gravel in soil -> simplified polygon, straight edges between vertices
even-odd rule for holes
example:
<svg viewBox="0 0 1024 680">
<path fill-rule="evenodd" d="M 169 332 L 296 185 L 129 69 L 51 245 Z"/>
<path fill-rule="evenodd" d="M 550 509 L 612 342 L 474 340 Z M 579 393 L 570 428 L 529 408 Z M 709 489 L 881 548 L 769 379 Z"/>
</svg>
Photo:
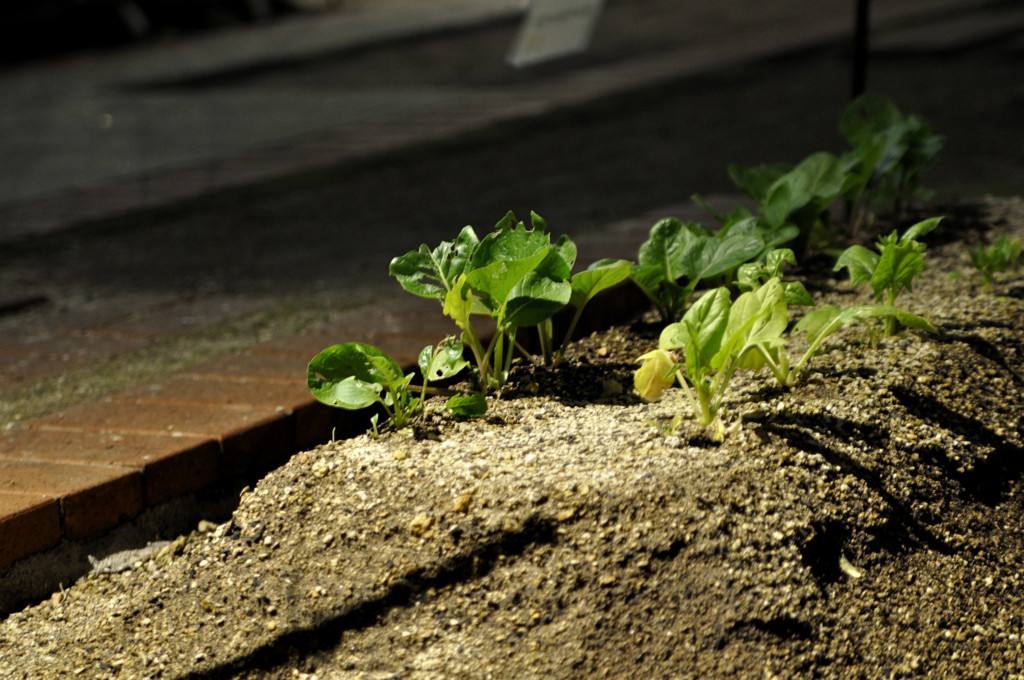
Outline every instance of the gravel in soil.
<svg viewBox="0 0 1024 680">
<path fill-rule="evenodd" d="M 338 441 L 301 453 L 246 492 L 230 522 L 179 540 L 124 573 L 94 575 L 0 623 L 0 671 L 3 677 L 176 678 L 792 677 L 1021 677 L 1024 636 L 1024 437 L 1020 406 L 1024 392 L 1024 283 L 1018 274 L 1001 277 L 987 296 L 976 281 L 951 280 L 948 271 L 970 272 L 964 244 L 988 223 L 1024 235 L 1024 202 L 992 199 L 939 228 L 953 235 L 926 251 L 929 268 L 902 305 L 933 320 L 939 335 L 908 334 L 869 343 L 862 326 L 845 328 L 797 387 L 784 391 L 765 375 L 739 375 L 726 400 L 725 441 L 717 445 L 689 420 L 671 430 L 672 417 L 690 409 L 677 388 L 655 404 L 642 403 L 630 389 L 635 357 L 655 343 L 657 326 L 620 327 L 580 340 L 563 370 L 521 366 L 485 419 L 459 422 L 435 416 L 419 437 L 403 433 Z M 849 305 L 868 299 L 823 273 L 815 280 L 818 299 Z"/>
</svg>

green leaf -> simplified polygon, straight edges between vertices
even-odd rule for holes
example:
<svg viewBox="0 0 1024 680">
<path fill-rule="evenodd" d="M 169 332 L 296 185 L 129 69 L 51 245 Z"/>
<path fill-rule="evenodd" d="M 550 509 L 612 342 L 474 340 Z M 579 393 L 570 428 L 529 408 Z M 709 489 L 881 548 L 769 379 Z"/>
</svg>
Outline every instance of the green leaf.
<svg viewBox="0 0 1024 680">
<path fill-rule="evenodd" d="M 813 300 L 803 283 L 798 281 L 783 281 L 782 286 L 785 294 L 785 298 L 788 305 L 803 306 L 810 306 L 814 304 Z"/>
<path fill-rule="evenodd" d="M 777 164 L 773 165 L 764 165 L 753 168 L 745 169 L 732 164 L 728 168 L 728 174 L 735 184 L 749 196 L 760 204 L 765 199 L 772 184 L 793 168 L 787 164 Z"/>
<path fill-rule="evenodd" d="M 872 145 L 877 135 L 891 129 L 896 125 L 900 123 L 903 117 L 898 108 L 889 100 L 881 96 L 865 93 L 849 104 L 840 119 L 839 128 L 843 135 L 852 146 L 861 147 Z"/>
<path fill-rule="evenodd" d="M 757 289 L 743 294 L 731 306 L 729 318 L 721 348 L 712 361 L 712 366 L 718 371 L 731 359 L 735 360 L 735 365 L 740 368 L 758 369 L 765 363 L 762 355 L 755 350 L 759 346 L 767 350 L 784 346 L 785 342 L 782 336 L 788 325 L 788 314 L 783 287 L 779 279 L 773 277 Z"/>
<path fill-rule="evenodd" d="M 382 351 L 370 345 L 359 343 L 347 343 L 327 348 L 311 360 L 307 370 L 307 384 L 313 396 L 323 403 L 347 409 L 359 409 L 384 400 L 380 394 L 387 385 L 399 385 L 407 381 L 397 363 Z"/>
<path fill-rule="evenodd" d="M 799 165 L 777 179 L 768 189 L 762 204 L 762 211 L 771 226 L 780 226 L 795 212 L 815 201 L 823 208 L 841 194 L 845 179 L 845 174 L 841 160 L 826 152 L 818 152 L 804 159 Z"/>
<path fill-rule="evenodd" d="M 529 273 L 535 270 L 548 257 L 551 247 L 548 235 L 539 231 L 526 229 L 521 223 L 513 224 L 514 216 L 510 212 L 499 224 L 497 230 L 485 237 L 475 251 L 466 280 L 474 292 L 482 297 L 492 316 L 503 316 L 503 310 L 514 287 Z"/>
<path fill-rule="evenodd" d="M 834 271 L 839 271 L 842 267 L 847 267 L 850 278 L 850 286 L 854 287 L 864 282 L 871 280 L 879 261 L 879 255 L 861 245 L 855 245 L 846 249 L 837 260 Z"/>
<path fill-rule="evenodd" d="M 812 345 L 829 334 L 841 327 L 846 322 L 844 321 L 829 331 L 831 324 L 844 312 L 838 306 L 826 304 L 819 307 L 809 312 L 794 325 L 793 333 L 806 332 L 808 343 Z M 848 314 L 847 320 L 852 320 L 853 316 Z"/>
<path fill-rule="evenodd" d="M 684 254 L 685 258 L 682 263 L 682 275 L 693 282 L 713 277 L 733 269 L 758 255 L 764 247 L 764 241 L 759 237 L 742 233 L 729 233 L 721 239 L 711 236 L 691 241 Z"/>
<path fill-rule="evenodd" d="M 570 302 L 578 309 L 583 307 L 598 293 L 623 281 L 629 277 L 633 266 L 631 262 L 624 260 L 604 260 L 593 264 L 585 270 L 577 273 L 571 279 L 571 293 Z"/>
<path fill-rule="evenodd" d="M 700 238 L 692 229 L 688 229 L 686 225 L 676 218 L 669 217 L 659 220 L 651 229 L 648 240 L 641 245 L 638 255 L 638 267 L 651 273 L 643 278 L 651 278 L 657 281 L 675 281 L 683 276 L 682 269 L 688 247 Z"/>
<path fill-rule="evenodd" d="M 456 375 L 464 369 L 468 364 L 463 357 L 464 348 L 461 342 L 452 338 L 446 338 L 443 342 L 438 344 L 436 349 L 429 345 L 420 352 L 418 359 L 418 364 L 424 377 L 428 381 L 434 381 L 447 379 Z"/>
<path fill-rule="evenodd" d="M 467 284 L 467 278 L 465 274 L 460 274 L 454 281 L 451 289 L 444 299 L 443 313 L 453 319 L 458 326 L 465 332 L 472 333 L 472 328 L 470 317 L 474 310 L 474 298 L 472 289 Z"/>
<path fill-rule="evenodd" d="M 566 281 L 570 279 L 572 269 L 575 264 L 577 252 L 575 244 L 564 234 L 551 248 L 546 258 L 538 265 L 536 272 L 545 277 L 558 281 Z"/>
<path fill-rule="evenodd" d="M 921 237 L 927 234 L 936 228 L 942 220 L 942 217 L 934 217 L 917 223 L 908 228 L 898 242 L 902 245 L 908 245 L 912 241 L 916 241 Z M 919 252 L 924 249 L 922 244 L 921 246 Z"/>
<path fill-rule="evenodd" d="M 504 324 L 510 327 L 525 327 L 537 325 L 548 319 L 567 305 L 571 296 L 571 284 L 567 281 L 557 281 L 541 276 L 535 272 L 528 272 L 510 292 L 504 307 Z"/>
<path fill-rule="evenodd" d="M 466 270 L 479 243 L 476 235 L 471 226 L 465 226 L 453 242 L 443 242 L 432 251 L 425 243 L 419 249 L 393 259 L 389 266 L 389 273 L 396 278 L 405 290 L 418 296 L 443 301 L 455 278 Z"/>
<path fill-rule="evenodd" d="M 473 393 L 468 395 L 457 395 L 450 398 L 446 403 L 446 407 L 455 415 L 461 417 L 480 417 L 487 411 L 487 404 L 486 399 L 482 393 Z"/>
<path fill-rule="evenodd" d="M 688 376 L 702 376 L 707 374 L 713 357 L 719 352 L 728 322 L 730 306 L 730 297 L 728 289 L 721 287 L 706 293 L 687 310 L 680 323 L 685 328 L 686 334 L 685 354 L 686 372 Z"/>
</svg>

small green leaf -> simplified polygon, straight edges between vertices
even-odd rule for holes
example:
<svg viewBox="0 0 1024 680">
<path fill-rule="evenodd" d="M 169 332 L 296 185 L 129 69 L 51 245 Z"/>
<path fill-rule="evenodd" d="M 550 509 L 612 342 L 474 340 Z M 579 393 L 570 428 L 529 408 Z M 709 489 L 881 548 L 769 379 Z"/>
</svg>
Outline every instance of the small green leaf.
<svg viewBox="0 0 1024 680">
<path fill-rule="evenodd" d="M 879 255 L 861 245 L 855 245 L 846 249 L 839 257 L 833 271 L 838 271 L 845 266 L 848 270 L 851 288 L 861 283 L 871 281 L 872 276 L 878 265 Z"/>
<path fill-rule="evenodd" d="M 787 281 L 782 283 L 783 288 L 787 304 L 798 306 L 810 306 L 814 304 L 813 300 L 803 283 L 798 281 Z"/>
<path fill-rule="evenodd" d="M 845 174 L 842 162 L 836 157 L 826 152 L 818 152 L 804 159 L 799 165 L 777 179 L 768 189 L 762 204 L 762 210 L 769 223 L 774 226 L 781 226 L 792 213 L 815 201 L 825 207 L 841 194 L 845 179 Z"/>
<path fill-rule="evenodd" d="M 632 266 L 631 262 L 624 260 L 607 260 L 592 264 L 589 268 L 574 275 L 571 280 L 571 293 L 570 302 L 577 308 L 581 308 L 589 302 L 598 293 L 623 281 L 629 277 Z"/>
<path fill-rule="evenodd" d="M 474 393 L 467 395 L 457 395 L 449 399 L 445 406 L 456 416 L 469 418 L 483 416 L 487 409 L 487 404 L 486 399 L 482 393 Z"/>
<path fill-rule="evenodd" d="M 921 237 L 927 234 L 936 228 L 942 220 L 942 217 L 934 217 L 922 221 L 915 224 L 908 228 L 900 239 L 900 245 L 909 244 L 910 241 L 916 241 Z"/>
<path fill-rule="evenodd" d="M 456 375 L 464 369 L 468 364 L 463 357 L 463 344 L 453 338 L 447 338 L 435 348 L 431 346 L 424 347 L 418 358 L 420 369 L 426 380 L 433 381 L 448 379 Z"/>
<path fill-rule="evenodd" d="M 714 277 L 737 267 L 758 255 L 764 247 L 764 241 L 756 236 L 739 233 L 730 233 L 720 239 L 712 236 L 694 240 L 686 251 L 681 270 L 682 275 L 693 282 Z"/>
<path fill-rule="evenodd" d="M 327 348 L 311 360 L 307 370 L 307 384 L 313 396 L 323 403 L 348 409 L 359 409 L 383 400 L 380 394 L 388 384 L 400 384 L 406 380 L 400 367 L 382 351 L 372 346 L 359 343 L 347 343 Z"/>
</svg>

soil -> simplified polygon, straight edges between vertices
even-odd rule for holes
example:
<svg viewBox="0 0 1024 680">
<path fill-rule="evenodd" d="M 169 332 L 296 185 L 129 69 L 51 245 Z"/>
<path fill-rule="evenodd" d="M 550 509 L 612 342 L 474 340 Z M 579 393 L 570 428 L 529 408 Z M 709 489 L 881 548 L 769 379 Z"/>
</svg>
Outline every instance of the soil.
<svg viewBox="0 0 1024 680">
<path fill-rule="evenodd" d="M 522 363 L 482 420 L 456 421 L 435 414 L 418 432 L 340 440 L 300 454 L 245 492 L 231 521 L 178 540 L 121 573 L 93 575 L 0 623 L 0 668 L 8 678 L 473 678 L 676 677 L 767 678 L 1024 677 L 1024 424 L 1024 281 L 1019 272 L 1000 276 L 987 295 L 976 279 L 951 279 L 949 271 L 972 275 L 966 249 L 991 226 L 1024 237 L 1024 200 L 990 199 L 952 209 L 927 250 L 928 269 L 900 304 L 933 320 L 939 334 L 908 333 L 873 341 L 862 327 L 846 327 L 795 388 L 782 389 L 764 374 L 737 375 L 726 400 L 724 442 L 715 443 L 689 419 L 672 429 L 673 416 L 690 412 L 684 394 L 673 388 L 656 404 L 643 403 L 630 388 L 637 355 L 655 345 L 659 324 L 641 322 L 585 337 L 574 346 L 568 363 L 553 371 Z M 847 289 L 821 256 L 799 272 L 818 301 L 849 305 L 868 301 L 869 291 Z"/>
</svg>

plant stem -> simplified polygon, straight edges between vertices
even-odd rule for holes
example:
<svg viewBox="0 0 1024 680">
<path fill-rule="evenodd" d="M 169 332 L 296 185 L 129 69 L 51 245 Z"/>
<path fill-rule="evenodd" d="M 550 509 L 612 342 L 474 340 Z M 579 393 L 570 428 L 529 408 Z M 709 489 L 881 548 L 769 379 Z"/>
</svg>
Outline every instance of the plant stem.
<svg viewBox="0 0 1024 680">
<path fill-rule="evenodd" d="M 576 310 L 561 344 L 552 362 L 552 366 L 557 366 L 563 359 L 565 351 L 572 337 L 582 313 L 583 305 L 581 304 Z"/>
</svg>

